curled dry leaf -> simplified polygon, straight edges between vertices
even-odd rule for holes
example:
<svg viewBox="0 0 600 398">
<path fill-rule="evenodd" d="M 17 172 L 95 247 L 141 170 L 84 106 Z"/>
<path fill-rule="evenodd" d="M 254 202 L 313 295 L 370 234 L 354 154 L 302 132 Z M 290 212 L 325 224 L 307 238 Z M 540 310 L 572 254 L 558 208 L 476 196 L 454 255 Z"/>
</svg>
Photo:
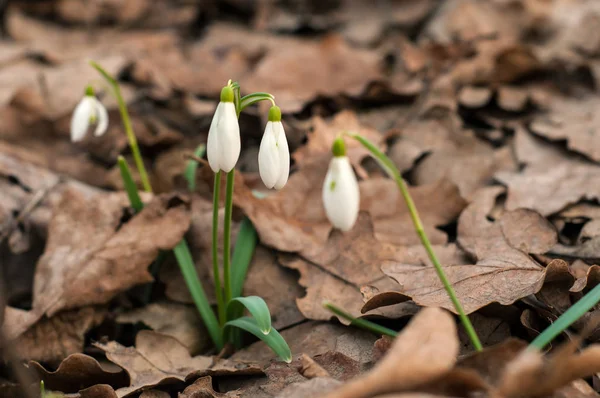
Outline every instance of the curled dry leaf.
<svg viewBox="0 0 600 398">
<path fill-rule="evenodd" d="M 194 383 L 184 389 L 186 390 L 179 394 L 179 398 L 222 398 L 229 397 L 233 398 L 242 396 L 240 392 L 232 391 L 224 394 L 214 391 L 212 377 L 210 376 L 205 376 L 197 379 Z"/>
<path fill-rule="evenodd" d="M 175 338 L 187 348 L 190 353 L 195 354 L 206 348 L 209 338 L 196 308 L 187 305 L 169 302 L 156 302 L 120 315 L 116 319 L 118 323 L 135 323 L 139 322 L 143 323 L 159 333 L 169 335 Z"/>
<path fill-rule="evenodd" d="M 171 382 L 182 382 L 189 378 L 196 378 L 209 375 L 263 375 L 261 368 L 256 365 L 232 360 L 215 360 L 211 357 L 205 356 L 191 357 L 188 350 L 174 338 L 154 332 L 143 330 L 136 335 L 136 347 L 125 347 L 114 341 L 105 344 L 99 343 L 94 344 L 106 353 L 107 358 L 124 369 L 130 377 L 130 386 L 120 388 L 116 391 L 119 398 L 129 396 L 143 389 Z"/>
<path fill-rule="evenodd" d="M 330 377 L 329 373 L 318 364 L 311 358 L 305 354 L 302 354 L 300 358 L 301 366 L 299 371 L 305 378 L 312 379 L 318 377 Z"/>
<path fill-rule="evenodd" d="M 515 142 L 515 149 L 518 159 L 528 165 L 523 172 L 496 172 L 496 178 L 508 187 L 508 194 L 506 202 L 506 210 L 513 210 L 520 208 L 527 208 L 535 210 L 544 216 L 552 215 L 583 199 L 591 200 L 600 198 L 600 168 L 596 165 L 577 158 L 562 151 L 555 146 L 536 138 L 525 132 L 518 132 Z"/>
<path fill-rule="evenodd" d="M 455 323 L 451 316 L 446 312 L 437 308 L 425 308 L 411 320 L 409 324 L 398 336 L 385 357 L 367 374 L 344 385 L 340 388 L 326 395 L 327 398 L 354 398 L 374 396 L 379 394 L 406 391 L 424 384 L 442 375 L 454 366 L 459 349 Z"/>
<path fill-rule="evenodd" d="M 44 381 L 46 388 L 55 391 L 61 391 L 67 393 L 74 392 L 100 384 L 106 384 L 118 388 L 129 385 L 129 379 L 126 373 L 122 370 L 116 372 L 105 368 L 95 359 L 87 355 L 77 353 L 69 356 L 63 360 L 55 371 L 49 371 L 37 362 L 30 362 L 29 365 L 37 374 L 40 380 Z"/>
<path fill-rule="evenodd" d="M 154 198 L 141 212 L 121 226 L 123 213 L 127 206 L 127 198 L 121 194 L 109 194 L 87 199 L 77 192 L 66 191 L 56 209 L 49 228 L 47 245 L 44 253 L 37 266 L 34 284 L 34 311 L 41 311 L 51 316 L 59 310 L 80 307 L 85 305 L 106 303 L 117 294 L 137 284 L 151 282 L 152 278 L 147 269 L 160 250 L 171 250 L 181 239 L 189 226 L 189 210 L 186 202 L 175 196 L 162 196 Z"/>
</svg>

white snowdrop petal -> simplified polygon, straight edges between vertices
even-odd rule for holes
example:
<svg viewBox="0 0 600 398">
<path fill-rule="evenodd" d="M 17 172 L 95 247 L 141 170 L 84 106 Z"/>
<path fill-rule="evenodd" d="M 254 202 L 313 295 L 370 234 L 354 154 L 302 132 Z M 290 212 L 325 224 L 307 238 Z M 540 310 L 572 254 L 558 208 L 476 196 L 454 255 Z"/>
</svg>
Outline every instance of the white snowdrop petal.
<svg viewBox="0 0 600 398">
<path fill-rule="evenodd" d="M 323 202 L 327 216 L 333 226 L 343 231 L 348 231 L 352 228 L 358 216 L 360 200 L 360 194 L 357 180 L 351 165 L 347 157 L 334 157 L 330 163 L 323 187 Z"/>
<path fill-rule="evenodd" d="M 279 190 L 285 186 L 289 177 L 290 161 L 290 156 L 289 149 L 285 133 L 283 126 L 281 122 L 276 122 L 274 126 L 274 136 L 279 136 L 278 137 L 277 142 L 277 146 L 279 154 L 279 175 L 277 181 L 274 186 L 274 188 Z M 275 129 L 279 129 L 279 134 L 277 135 Z"/>
<path fill-rule="evenodd" d="M 211 168 L 216 174 L 220 169 L 220 161 L 221 157 L 219 145 L 218 135 L 219 133 L 217 128 L 222 107 L 222 103 L 219 103 L 216 109 L 211 122 L 207 139 L 207 143 L 206 152 L 208 161 Z"/>
<path fill-rule="evenodd" d="M 94 105 L 93 104 L 92 97 L 85 96 L 78 104 L 75 109 L 71 121 L 70 131 L 71 137 L 71 141 L 76 142 L 81 141 L 85 136 L 89 127 L 90 121 L 90 117 L 92 116 L 93 110 Z"/>
<path fill-rule="evenodd" d="M 93 98 L 95 107 L 97 120 L 96 121 L 97 125 L 94 134 L 96 136 L 100 136 L 104 134 L 107 130 L 108 126 L 108 114 L 106 109 L 102 103 L 95 98 Z"/>
<path fill-rule="evenodd" d="M 278 151 L 277 144 L 273 130 L 273 122 L 269 121 L 266 126 L 265 131 L 261 140 L 258 157 L 259 173 L 263 182 L 267 188 L 273 188 L 278 180 L 280 169 L 280 155 Z"/>
<path fill-rule="evenodd" d="M 223 171 L 228 172 L 234 168 L 239 158 L 241 147 L 239 123 L 238 124 L 237 114 L 233 102 L 223 102 L 221 113 L 219 118 L 218 131 L 219 148 L 221 154 L 220 167 Z"/>
</svg>

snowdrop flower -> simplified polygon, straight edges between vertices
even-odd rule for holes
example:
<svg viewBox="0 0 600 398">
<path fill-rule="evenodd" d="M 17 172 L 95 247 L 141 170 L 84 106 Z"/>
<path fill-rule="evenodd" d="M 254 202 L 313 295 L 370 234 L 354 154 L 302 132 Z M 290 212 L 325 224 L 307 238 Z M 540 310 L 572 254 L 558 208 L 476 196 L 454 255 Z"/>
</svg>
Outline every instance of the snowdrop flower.
<svg viewBox="0 0 600 398">
<path fill-rule="evenodd" d="M 281 120 L 281 113 L 280 108 L 276 106 L 272 106 L 269 111 L 268 123 L 267 123 L 264 134 L 261 141 L 258 158 L 259 172 L 262 180 L 267 188 L 281 189 L 286 184 L 289 175 L 290 157 L 288 145 L 284 129 Z"/>
<path fill-rule="evenodd" d="M 207 159 L 212 170 L 216 173 L 221 170 L 225 172 L 230 172 L 235 166 L 239 158 L 241 147 L 239 125 L 236 110 L 234 103 L 234 92 L 232 87 L 228 85 L 222 89 L 219 103 L 216 110 L 211 123 L 208 135 L 207 144 Z"/>
<path fill-rule="evenodd" d="M 352 228 L 357 219 L 359 211 L 360 194 L 357 180 L 349 160 L 346 154 L 344 142 L 342 138 L 337 138 L 334 142 L 332 149 L 333 157 L 330 162 L 327 174 L 324 182 L 322 196 L 326 215 L 333 226 L 343 231 L 348 231 Z"/>
<path fill-rule="evenodd" d="M 95 96 L 92 86 L 88 86 L 86 89 L 85 96 L 76 107 L 71 120 L 71 125 L 70 129 L 72 142 L 77 142 L 82 140 L 85 136 L 91 123 L 96 125 L 94 133 L 95 136 L 101 136 L 106 132 L 108 125 L 108 117 L 107 110 Z"/>
</svg>

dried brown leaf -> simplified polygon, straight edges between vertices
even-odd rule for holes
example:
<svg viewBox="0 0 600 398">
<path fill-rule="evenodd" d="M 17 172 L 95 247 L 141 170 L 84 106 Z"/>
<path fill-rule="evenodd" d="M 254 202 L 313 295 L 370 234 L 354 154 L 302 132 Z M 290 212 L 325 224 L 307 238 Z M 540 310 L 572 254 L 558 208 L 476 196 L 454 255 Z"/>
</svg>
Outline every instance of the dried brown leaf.
<svg viewBox="0 0 600 398">
<path fill-rule="evenodd" d="M 117 294 L 137 284 L 149 282 L 153 279 L 147 269 L 160 250 L 172 249 L 180 240 L 189 226 L 189 212 L 187 204 L 176 196 L 165 196 L 157 197 L 127 223 L 120 225 L 127 199 L 121 194 L 110 194 L 88 199 L 73 190 L 66 191 L 56 209 L 49 228 L 49 236 L 45 251 L 37 266 L 34 288 L 34 309 L 51 315 L 62 309 L 77 308 L 85 305 L 106 303 Z"/>
<path fill-rule="evenodd" d="M 546 220 L 535 214 L 525 217 L 515 217 L 509 213 L 505 217 L 506 222 L 493 223 L 486 218 L 493 206 L 497 196 L 502 192 L 502 188 L 490 188 L 480 191 L 472 203 L 461 215 L 458 228 L 459 244 L 477 259 L 477 264 L 466 265 L 442 264 L 446 274 L 466 312 L 470 313 L 495 301 L 508 306 L 519 299 L 535 293 L 543 286 L 546 270 L 525 253 L 513 247 L 544 249 L 551 246 L 552 235 L 547 239 L 549 227 Z M 440 281 L 433 266 L 402 264 L 387 261 L 382 264 L 382 271 L 402 285 L 399 292 L 410 297 L 418 304 L 428 306 L 440 306 L 451 311 L 455 311 Z M 531 236 L 539 236 L 545 237 L 539 242 L 531 242 Z M 523 236 L 520 231 L 524 228 L 528 228 L 530 234 Z M 505 233 L 512 237 L 512 242 L 507 241 Z"/>
<path fill-rule="evenodd" d="M 448 313 L 437 308 L 424 308 L 399 335 L 385 357 L 378 363 L 374 369 L 363 376 L 326 395 L 327 398 L 353 398 L 373 396 L 386 393 L 406 391 L 427 383 L 444 374 L 454 366 L 458 352 L 458 340 L 456 334 L 456 327 L 452 318 Z"/>
<path fill-rule="evenodd" d="M 300 357 L 301 366 L 299 370 L 300 374 L 309 379 L 312 379 L 318 377 L 330 377 L 329 373 L 318 364 L 311 358 L 305 354 L 302 354 Z"/>
<path fill-rule="evenodd" d="M 44 381 L 46 388 L 56 391 L 61 391 L 67 393 L 74 392 L 100 384 L 106 384 L 117 388 L 129 385 L 129 379 L 126 373 L 122 370 L 117 372 L 104 368 L 96 359 L 86 355 L 77 353 L 69 356 L 63 360 L 55 371 L 48 371 L 42 365 L 37 362 L 30 362 L 29 365 L 37 374 L 40 379 Z"/>
<path fill-rule="evenodd" d="M 130 376 L 130 386 L 117 389 L 118 398 L 129 396 L 140 390 L 171 382 L 182 382 L 189 378 L 197 378 L 209 375 L 262 375 L 262 370 L 257 365 L 231 360 L 215 360 L 211 357 L 203 356 L 191 357 L 186 348 L 174 338 L 154 332 L 142 330 L 136 335 L 136 347 L 125 347 L 114 341 L 104 344 L 98 343 L 94 344 L 106 353 L 107 358 L 124 369 Z"/>
</svg>

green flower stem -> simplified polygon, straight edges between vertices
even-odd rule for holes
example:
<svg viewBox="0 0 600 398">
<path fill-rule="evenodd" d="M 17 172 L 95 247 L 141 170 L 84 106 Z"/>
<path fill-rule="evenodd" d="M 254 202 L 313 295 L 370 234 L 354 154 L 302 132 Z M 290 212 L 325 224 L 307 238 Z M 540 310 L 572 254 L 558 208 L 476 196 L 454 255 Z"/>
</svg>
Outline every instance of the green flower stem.
<svg viewBox="0 0 600 398">
<path fill-rule="evenodd" d="M 195 268 L 192 256 L 185 240 L 182 240 L 173 250 L 185 281 L 195 303 L 205 323 L 209 333 L 217 349 L 220 350 L 223 348 L 223 342 L 221 328 L 213 311 L 210 305 Z"/>
<path fill-rule="evenodd" d="M 350 136 L 360 142 L 366 148 L 367 148 L 384 169 L 389 176 L 395 180 L 408 208 L 416 232 L 431 261 L 435 268 L 436 272 L 457 312 L 462 323 L 476 351 L 482 351 L 482 345 L 476 332 L 473 326 L 465 312 L 434 251 L 427 235 L 424 229 L 418 212 L 410 194 L 407 186 L 399 171 L 390 159 L 372 143 L 365 138 L 357 134 L 351 134 Z"/>
<path fill-rule="evenodd" d="M 584 315 L 600 301 L 600 283 L 591 290 L 582 298 L 564 313 L 551 325 L 547 328 L 530 343 L 529 348 L 542 350 L 547 345 L 556 337 Z"/>
<path fill-rule="evenodd" d="M 226 189 L 225 206 L 224 235 L 223 271 L 224 279 L 225 303 L 228 304 L 232 298 L 232 290 L 230 274 L 231 237 L 232 210 L 233 204 L 233 194 L 235 174 L 235 169 L 232 169 L 227 175 Z"/>
<path fill-rule="evenodd" d="M 395 337 L 399 334 L 396 331 L 374 323 L 367 320 L 353 317 L 352 315 L 342 310 L 342 309 L 327 301 L 323 302 L 323 307 L 327 309 L 336 315 L 351 322 L 352 326 L 353 325 L 380 335 L 386 335 L 391 337 Z"/>
<path fill-rule="evenodd" d="M 221 326 L 226 323 L 226 307 L 223 296 L 223 291 L 220 277 L 220 273 L 218 259 L 218 222 L 219 206 L 220 190 L 221 172 L 220 170 L 215 174 L 213 194 L 213 208 L 212 231 L 212 257 L 213 263 L 214 285 L 218 308 L 219 320 Z"/>
<path fill-rule="evenodd" d="M 93 61 L 89 62 L 107 81 L 111 86 L 113 90 L 113 93 L 117 101 L 124 128 L 127 135 L 136 166 L 138 170 L 144 190 L 151 193 L 152 189 L 139 148 L 136 137 L 133 130 L 126 104 L 122 96 L 118 82 L 98 64 Z"/>
</svg>

